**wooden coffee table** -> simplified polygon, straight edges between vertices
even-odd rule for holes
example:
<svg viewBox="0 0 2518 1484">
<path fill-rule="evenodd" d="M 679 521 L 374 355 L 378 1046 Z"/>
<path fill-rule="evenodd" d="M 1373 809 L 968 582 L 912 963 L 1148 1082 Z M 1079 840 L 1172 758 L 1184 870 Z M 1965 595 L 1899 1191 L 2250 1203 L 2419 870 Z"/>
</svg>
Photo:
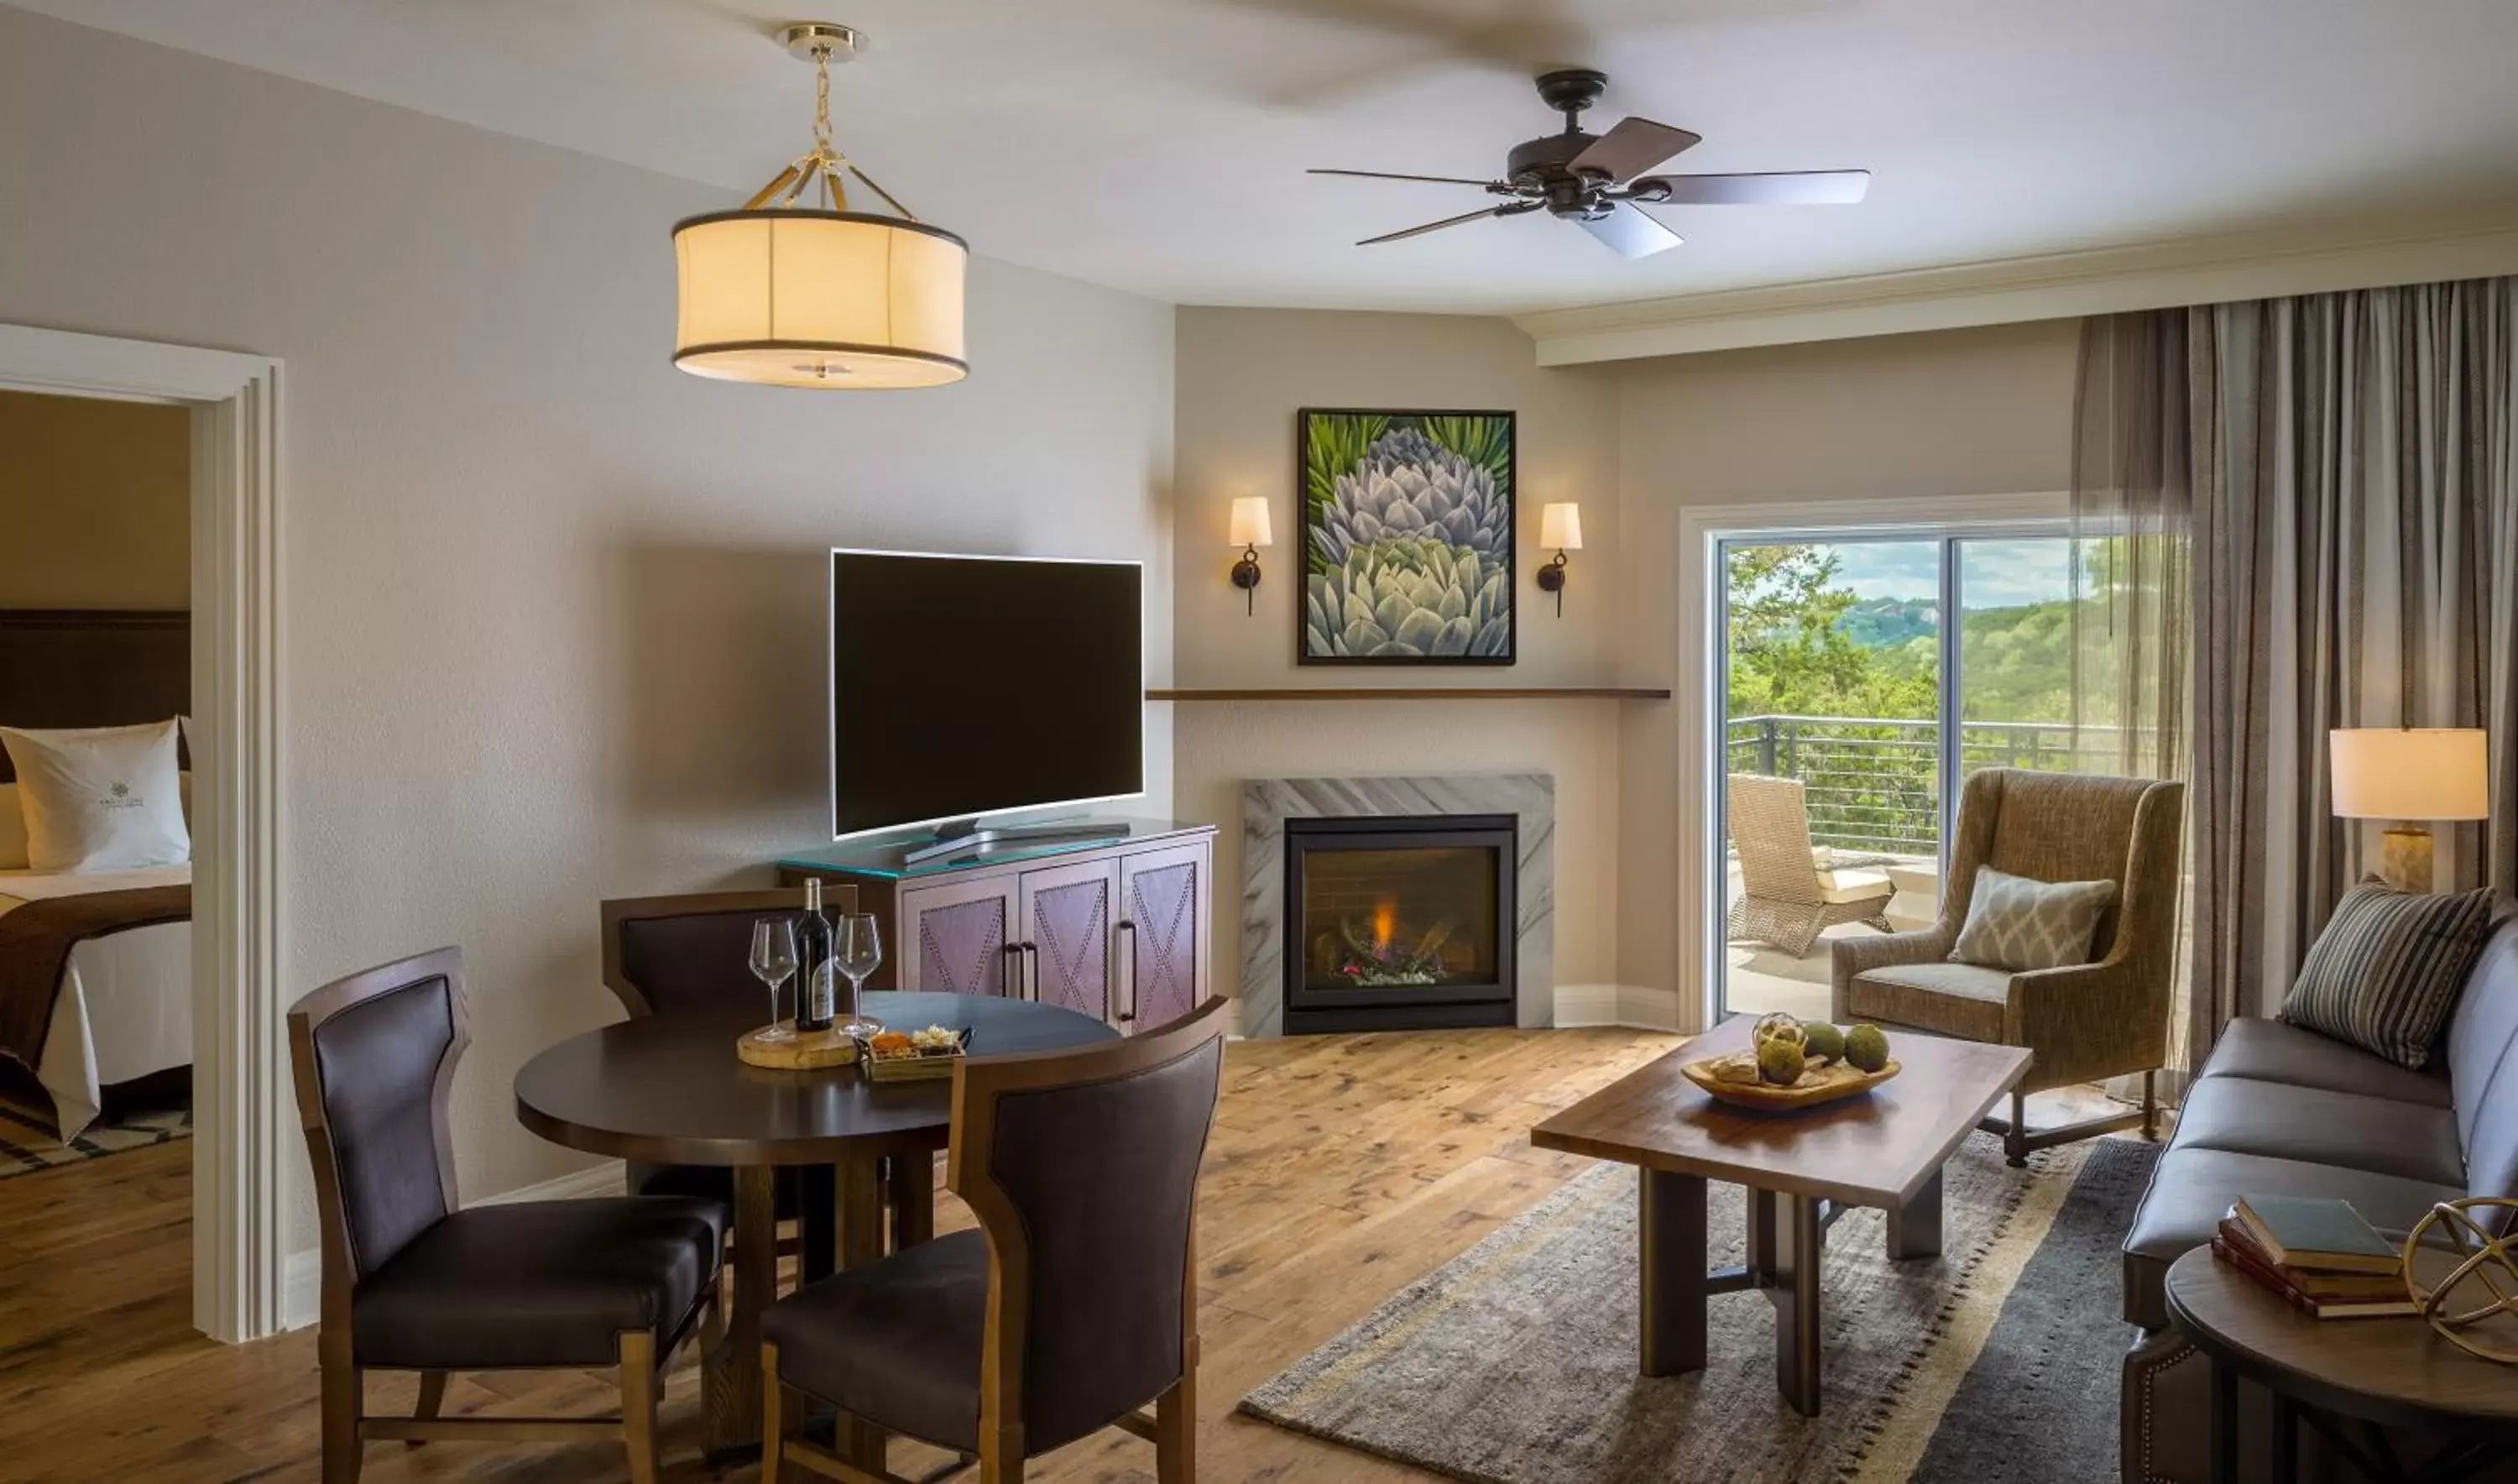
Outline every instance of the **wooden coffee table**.
<svg viewBox="0 0 2518 1484">
<path fill-rule="evenodd" d="M 1708 1298 L 1716 1294 L 1761 1291 L 1775 1306 L 1777 1386 L 1802 1415 L 1816 1415 L 1820 1404 L 1820 1284 L 1824 1233 L 1843 1209 L 1868 1205 L 1888 1211 L 1888 1255 L 1897 1259 L 1932 1256 L 1940 1250 L 1942 1165 L 1986 1113 L 2020 1079 L 2030 1063 L 2026 1050 L 1893 1032 L 1891 1054 L 1903 1065 L 1900 1076 L 1864 1094 L 1800 1113 L 1761 1113 L 1719 1104 L 1679 1074 L 1682 1064 L 1746 1048 L 1754 1020 L 1743 1015 L 1535 1126 L 1533 1145 L 1638 1166 L 1640 1173 L 1641 1372 L 1656 1376 L 1700 1370 L 1706 1365 Z M 1707 1267 L 1707 1180 L 1740 1184 L 1748 1189 L 1747 1263 L 1711 1273 Z"/>
</svg>

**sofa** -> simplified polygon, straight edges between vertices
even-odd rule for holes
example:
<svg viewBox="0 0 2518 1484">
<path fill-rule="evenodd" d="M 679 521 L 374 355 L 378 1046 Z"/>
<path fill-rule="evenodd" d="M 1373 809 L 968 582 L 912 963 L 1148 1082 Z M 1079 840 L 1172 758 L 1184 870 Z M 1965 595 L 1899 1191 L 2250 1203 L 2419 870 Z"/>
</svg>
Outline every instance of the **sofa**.
<svg viewBox="0 0 2518 1484">
<path fill-rule="evenodd" d="M 2311 1031 L 2270 1020 L 2244 1019 L 2230 1023 L 2192 1088 L 2122 1248 L 2122 1314 L 2138 1332 L 2122 1368 L 2121 1470 L 2125 1484 L 2204 1484 L 2208 1476 L 2209 1367 L 2169 1325 L 2163 1290 L 2165 1272 L 2178 1255 L 2208 1242 L 2227 1205 L 2241 1193 L 2343 1198 L 2381 1230 L 2406 1231 L 2439 1200 L 2518 1194 L 2518 918 L 2500 922 L 2471 973 L 2441 1045 L 2420 1072 Z M 2242 1456 L 2263 1469 L 2264 1398 L 2241 1387 Z M 2303 1477 L 2354 1478 L 2349 1467 L 2320 1459 Z M 2404 1457 L 2427 1452 L 2421 1438 L 2393 1439 Z"/>
</svg>

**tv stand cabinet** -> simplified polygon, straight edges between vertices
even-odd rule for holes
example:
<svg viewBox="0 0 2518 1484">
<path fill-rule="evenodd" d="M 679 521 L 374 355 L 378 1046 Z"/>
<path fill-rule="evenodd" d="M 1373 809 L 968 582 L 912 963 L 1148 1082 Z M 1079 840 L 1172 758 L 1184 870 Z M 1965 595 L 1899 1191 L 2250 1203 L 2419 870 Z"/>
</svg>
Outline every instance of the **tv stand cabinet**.
<svg viewBox="0 0 2518 1484">
<path fill-rule="evenodd" d="M 1063 1006 L 1104 1020 L 1124 1034 L 1160 1026 L 1187 1014 L 1214 991 L 1210 958 L 1213 825 L 1112 819 L 1095 838 L 1027 842 L 946 860 L 911 862 L 906 853 L 921 842 L 839 846 L 778 860 L 779 884 L 793 887 L 817 876 L 835 889 L 833 909 L 873 913 L 882 925 L 886 958 L 868 986 L 1013 996 Z"/>
</svg>

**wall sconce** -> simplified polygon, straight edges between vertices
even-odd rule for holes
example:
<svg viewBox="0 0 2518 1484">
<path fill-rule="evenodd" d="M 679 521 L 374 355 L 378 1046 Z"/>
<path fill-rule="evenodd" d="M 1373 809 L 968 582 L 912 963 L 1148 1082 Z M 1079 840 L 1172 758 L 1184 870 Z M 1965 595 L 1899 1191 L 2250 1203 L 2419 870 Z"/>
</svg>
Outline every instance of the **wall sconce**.
<svg viewBox="0 0 2518 1484">
<path fill-rule="evenodd" d="M 1556 616 L 1562 617 L 1562 594 L 1566 580 L 1567 551 L 1582 548 L 1583 543 L 1578 502 L 1558 502 L 1543 505 L 1540 546 L 1557 547 L 1555 558 L 1539 569 L 1536 580 L 1541 590 L 1556 595 Z"/>
<path fill-rule="evenodd" d="M 1257 548 L 1273 545 L 1269 506 L 1265 497 L 1243 497 L 1232 501 L 1229 543 L 1245 546 L 1244 552 L 1231 571 L 1233 585 L 1246 592 L 1246 612 L 1255 613 L 1255 589 L 1262 578 Z"/>
</svg>

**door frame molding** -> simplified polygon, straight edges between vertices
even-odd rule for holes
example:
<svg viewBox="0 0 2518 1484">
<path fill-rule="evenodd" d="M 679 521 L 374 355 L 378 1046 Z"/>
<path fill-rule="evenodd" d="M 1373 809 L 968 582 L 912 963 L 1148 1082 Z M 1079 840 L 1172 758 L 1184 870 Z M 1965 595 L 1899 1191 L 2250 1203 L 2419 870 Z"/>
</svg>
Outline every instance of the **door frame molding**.
<svg viewBox="0 0 2518 1484">
<path fill-rule="evenodd" d="M 288 1083 L 282 1044 L 282 1001 L 284 676 L 280 577 L 284 468 L 282 361 L 257 355 L 0 324 L 0 389 L 185 406 L 191 410 L 194 834 L 193 1008 L 195 1132 L 192 1144 L 194 1323 L 213 1339 L 235 1343 L 277 1331 L 282 1324 Z"/>
<path fill-rule="evenodd" d="M 1909 497 L 1688 506 L 1678 513 L 1678 679 L 1673 696 L 1678 729 L 1677 750 L 1675 909 L 1677 918 L 1678 1031 L 1695 1033 L 1715 1023 L 1725 943 L 1714 925 L 1721 920 L 1723 879 L 1719 870 L 1722 769 L 1707 735 L 1712 719 L 1720 714 L 1720 665 L 1715 647 L 1724 630 L 1716 569 L 1721 542 L 1742 537 L 1878 540 L 1907 533 L 1932 540 L 2069 516 L 2068 491 Z"/>
</svg>

